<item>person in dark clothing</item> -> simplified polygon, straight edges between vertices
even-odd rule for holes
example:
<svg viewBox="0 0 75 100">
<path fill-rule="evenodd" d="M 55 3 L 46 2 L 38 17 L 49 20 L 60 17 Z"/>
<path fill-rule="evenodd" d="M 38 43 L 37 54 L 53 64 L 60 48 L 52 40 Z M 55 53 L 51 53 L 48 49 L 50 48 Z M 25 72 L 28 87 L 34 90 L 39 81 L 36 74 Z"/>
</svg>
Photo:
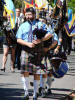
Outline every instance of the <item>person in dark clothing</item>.
<svg viewBox="0 0 75 100">
<path fill-rule="evenodd" d="M 15 67 L 19 68 L 17 69 L 20 70 L 21 65 L 20 61 L 21 51 L 22 46 L 21 45 L 17 43 L 16 49 L 15 52 Z M 16 25 L 17 31 L 22 21 L 21 20 L 20 14 L 21 12 L 19 8 L 17 8 L 16 11 L 16 18 L 17 22 L 16 20 Z"/>
<path fill-rule="evenodd" d="M 8 52 L 9 54 L 9 49 L 11 49 L 11 71 L 14 72 L 14 68 L 15 56 L 16 40 L 14 41 L 13 37 L 12 39 L 13 34 L 16 35 L 14 34 L 13 30 L 11 30 L 10 16 L 7 14 L 7 20 L 8 21 L 4 22 L 4 28 L 5 26 L 4 32 L 5 34 L 3 42 L 3 59 L 1 71 L 4 71 L 5 73 L 5 65 L 7 60 Z M 13 33 L 12 33 L 12 32 L 13 32 Z"/>
<path fill-rule="evenodd" d="M 72 37 L 69 37 L 66 32 L 67 31 L 63 30 L 63 35 L 62 33 L 63 37 L 62 35 L 63 40 L 62 38 L 63 42 L 62 40 L 62 46 L 64 50 L 64 52 L 68 54 L 69 55 L 70 55 L 72 47 Z"/>
</svg>

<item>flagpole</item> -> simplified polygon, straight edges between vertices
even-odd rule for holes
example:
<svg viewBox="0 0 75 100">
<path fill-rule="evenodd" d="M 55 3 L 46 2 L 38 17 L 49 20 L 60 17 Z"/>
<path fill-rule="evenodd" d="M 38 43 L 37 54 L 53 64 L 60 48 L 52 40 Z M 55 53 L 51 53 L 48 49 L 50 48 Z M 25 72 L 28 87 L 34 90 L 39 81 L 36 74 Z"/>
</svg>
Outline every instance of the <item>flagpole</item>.
<svg viewBox="0 0 75 100">
<path fill-rule="evenodd" d="M 32 0 L 34 9 L 35 9 L 35 0 Z"/>
</svg>

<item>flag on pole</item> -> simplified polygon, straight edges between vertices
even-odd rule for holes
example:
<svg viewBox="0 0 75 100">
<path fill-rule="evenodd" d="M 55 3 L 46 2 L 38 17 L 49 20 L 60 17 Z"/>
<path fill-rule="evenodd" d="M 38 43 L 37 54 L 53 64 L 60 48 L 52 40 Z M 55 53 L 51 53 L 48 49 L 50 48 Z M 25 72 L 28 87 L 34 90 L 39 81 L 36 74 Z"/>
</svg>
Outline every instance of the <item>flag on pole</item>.
<svg viewBox="0 0 75 100">
<path fill-rule="evenodd" d="M 42 9 L 43 8 L 48 9 L 48 1 L 46 0 L 24 0 L 25 6 L 26 8 L 31 7 L 35 7 L 37 9 Z"/>
<path fill-rule="evenodd" d="M 70 29 L 72 25 L 72 17 L 73 17 L 72 13 L 72 9 L 68 9 L 68 24 Z"/>
<path fill-rule="evenodd" d="M 42 9 L 43 8 L 48 9 L 48 1 L 46 0 L 35 0 L 35 4 L 37 4 L 37 9 Z"/>
<path fill-rule="evenodd" d="M 10 16 L 11 28 L 12 30 L 15 26 L 16 22 L 16 13 L 14 5 L 12 1 L 13 0 L 4 0 L 5 4 L 4 3 L 4 8 L 9 15 Z"/>
<path fill-rule="evenodd" d="M 72 9 L 68 9 L 68 21 L 64 26 L 68 36 L 70 36 L 70 37 L 75 35 L 75 14 L 73 15 L 72 13 Z"/>
<path fill-rule="evenodd" d="M 38 6 L 35 4 L 35 0 L 24 0 L 25 6 L 25 8 L 34 7 Z"/>
</svg>

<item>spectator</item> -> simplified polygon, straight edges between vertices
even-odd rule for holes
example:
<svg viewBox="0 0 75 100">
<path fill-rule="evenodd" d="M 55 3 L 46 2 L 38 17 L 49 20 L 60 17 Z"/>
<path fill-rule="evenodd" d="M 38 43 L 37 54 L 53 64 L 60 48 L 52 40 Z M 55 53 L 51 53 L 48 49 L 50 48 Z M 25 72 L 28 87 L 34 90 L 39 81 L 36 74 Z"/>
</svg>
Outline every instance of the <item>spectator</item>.
<svg viewBox="0 0 75 100">
<path fill-rule="evenodd" d="M 21 51 L 21 45 L 17 43 L 16 49 L 15 52 L 15 67 L 19 68 L 17 69 L 20 70 L 21 65 L 20 61 Z M 20 25 L 21 23 L 22 25 L 23 18 L 21 15 L 20 17 L 21 11 L 18 7 L 16 10 L 16 25 L 17 31 Z"/>
<path fill-rule="evenodd" d="M 12 38 L 11 34 L 12 34 L 11 30 L 10 17 L 7 13 L 7 20 L 8 21 L 4 22 L 5 32 L 5 37 L 3 43 L 3 59 L 1 72 L 2 71 L 6 72 L 5 71 L 5 65 L 7 60 L 8 52 L 9 54 L 9 49 L 11 49 L 11 71 L 14 72 L 14 67 L 15 55 L 15 51 L 16 43 Z"/>
</svg>

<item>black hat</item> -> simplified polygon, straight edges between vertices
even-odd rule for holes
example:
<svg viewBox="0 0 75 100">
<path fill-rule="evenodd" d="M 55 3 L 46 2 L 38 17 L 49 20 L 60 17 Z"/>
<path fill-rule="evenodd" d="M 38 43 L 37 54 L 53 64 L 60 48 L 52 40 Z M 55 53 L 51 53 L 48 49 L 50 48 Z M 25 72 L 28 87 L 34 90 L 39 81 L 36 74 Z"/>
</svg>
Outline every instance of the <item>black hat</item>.
<svg viewBox="0 0 75 100">
<path fill-rule="evenodd" d="M 26 8 L 26 12 L 32 12 L 32 14 L 36 14 L 36 12 L 34 8 L 32 7 L 28 8 Z"/>
</svg>

